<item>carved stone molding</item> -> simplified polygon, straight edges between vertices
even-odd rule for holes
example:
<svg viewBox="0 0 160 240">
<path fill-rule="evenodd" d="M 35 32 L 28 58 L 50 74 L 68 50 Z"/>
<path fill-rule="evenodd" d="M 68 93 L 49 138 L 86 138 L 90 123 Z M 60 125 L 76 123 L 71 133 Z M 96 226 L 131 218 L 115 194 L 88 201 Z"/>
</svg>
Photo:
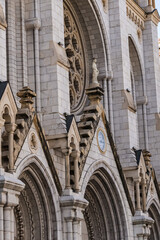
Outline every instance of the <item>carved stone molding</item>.
<svg viewBox="0 0 160 240">
<path fill-rule="evenodd" d="M 91 193 L 88 191 L 87 190 L 85 197 L 89 203 L 89 205 L 86 209 L 84 213 L 84 217 L 86 222 L 89 236 L 89 239 L 97 240 L 96 239 L 102 240 L 105 232 L 101 223 L 101 214 L 98 209 L 96 203 L 95 199 L 93 198 Z M 96 231 L 95 229 L 95 225 L 93 221 L 93 216 L 97 217 L 96 218 Z"/>
<path fill-rule="evenodd" d="M 144 10 L 132 0 L 126 0 L 126 13 L 129 18 L 139 27 L 143 30 L 144 28 L 144 23 L 146 18 L 146 14 Z"/>
<path fill-rule="evenodd" d="M 32 180 L 28 175 L 29 174 L 23 173 L 23 176 L 26 181 L 27 181 L 28 185 L 34 194 L 36 201 L 37 207 L 39 212 L 39 216 L 41 229 L 40 232 L 41 230 L 41 238 L 42 240 L 47 239 L 47 236 L 45 230 L 45 224 L 44 215 L 42 207 L 41 198 L 40 200 L 39 194 L 37 190 L 37 188 Z M 28 199 L 29 201 L 28 195 L 27 197 L 27 193 L 26 196 Z"/>
<path fill-rule="evenodd" d="M 17 235 L 19 240 L 24 240 L 24 224 L 23 217 L 20 205 L 17 205 L 14 210 L 16 218 L 17 231 Z"/>
<path fill-rule="evenodd" d="M 5 18 L 4 12 L 2 7 L 0 3 L 0 29 L 6 30 L 5 29 L 7 28 L 7 24 Z"/>
<path fill-rule="evenodd" d="M 157 9 L 148 11 L 148 9 L 149 5 L 147 8 L 143 9 L 133 0 L 126 0 L 126 13 L 129 18 L 139 27 L 140 27 L 142 31 L 144 28 L 145 21 L 152 21 L 157 26 L 160 21 L 160 17 L 158 13 Z"/>
<path fill-rule="evenodd" d="M 33 215 L 31 205 L 29 201 L 28 197 L 25 190 L 23 190 L 22 193 L 21 193 L 24 199 L 27 206 L 29 221 L 31 229 L 31 239 L 35 240 L 33 239 L 35 239 L 35 228 L 33 219 Z"/>
</svg>

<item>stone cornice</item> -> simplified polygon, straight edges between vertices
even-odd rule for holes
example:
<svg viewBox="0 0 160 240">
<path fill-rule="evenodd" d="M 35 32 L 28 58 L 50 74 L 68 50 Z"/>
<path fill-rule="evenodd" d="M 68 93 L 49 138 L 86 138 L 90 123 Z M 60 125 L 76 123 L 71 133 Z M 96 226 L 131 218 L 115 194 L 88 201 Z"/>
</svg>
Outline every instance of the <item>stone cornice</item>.
<svg viewBox="0 0 160 240">
<path fill-rule="evenodd" d="M 139 27 L 143 30 L 144 28 L 144 23 L 146 18 L 146 14 L 144 10 L 137 4 L 132 0 L 126 0 L 126 12 L 128 17 Z"/>
<path fill-rule="evenodd" d="M 158 24 L 160 21 L 160 17 L 158 13 L 157 9 L 156 9 L 150 13 L 147 13 L 147 16 L 146 21 L 151 21 L 156 25 L 158 26 Z"/>
<path fill-rule="evenodd" d="M 157 9 L 152 10 L 154 11 L 148 12 L 148 7 L 144 9 L 143 9 L 133 0 L 126 0 L 126 13 L 129 18 L 139 27 L 140 27 L 142 31 L 144 28 L 145 21 L 152 21 L 157 26 L 160 21 L 160 17 L 158 12 Z"/>
</svg>

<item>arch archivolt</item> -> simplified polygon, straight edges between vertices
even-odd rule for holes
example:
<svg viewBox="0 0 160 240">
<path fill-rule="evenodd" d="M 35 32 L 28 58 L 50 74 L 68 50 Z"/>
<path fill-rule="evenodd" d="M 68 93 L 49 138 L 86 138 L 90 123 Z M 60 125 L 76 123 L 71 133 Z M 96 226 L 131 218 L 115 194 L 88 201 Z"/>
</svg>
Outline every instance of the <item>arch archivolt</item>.
<svg viewBox="0 0 160 240">
<path fill-rule="evenodd" d="M 152 204 L 153 205 L 154 205 L 159 213 L 160 211 L 160 204 L 157 198 L 157 202 L 155 196 L 153 196 L 149 198 L 147 202 L 147 207 L 146 207 L 148 211 Z"/>
<path fill-rule="evenodd" d="M 113 238 L 118 240 L 119 237 L 127 239 L 129 235 L 129 230 L 128 225 L 131 220 L 128 213 L 126 212 L 128 208 L 126 201 L 124 201 L 125 197 L 125 193 L 121 185 L 118 185 L 118 180 L 110 167 L 104 161 L 94 162 L 88 169 L 85 175 L 81 180 L 81 184 L 82 194 L 89 202 L 92 206 L 91 208 L 87 208 L 84 214 L 86 223 L 88 228 L 92 229 L 93 227 L 92 219 L 94 215 L 93 210 L 97 216 L 100 215 L 101 223 L 100 221 L 100 226 L 102 226 L 102 232 L 106 232 L 103 237 L 98 239 L 104 239 L 107 235 L 107 239 Z M 89 235 L 94 235 L 91 230 Z M 94 210 L 94 206 L 97 206 L 97 210 Z M 114 231 L 116 233 L 114 236 Z M 88 239 L 92 239 L 91 237 Z"/>
<path fill-rule="evenodd" d="M 45 196 L 44 192 L 41 186 L 41 184 L 38 184 L 38 190 L 31 176 L 28 176 L 31 174 L 26 174 L 27 170 L 21 175 L 20 179 L 25 183 L 26 180 L 26 182 L 30 188 L 35 197 L 35 201 L 37 206 L 40 220 L 40 226 L 41 238 L 44 239 L 45 239 L 45 236 L 47 236 L 49 231 L 46 231 L 45 233 L 45 224 L 44 213 L 42 207 L 43 203 L 42 200 L 43 199 L 45 199 L 45 206 L 47 209 L 47 200 Z M 38 183 L 39 179 L 38 181 L 37 177 L 32 169 L 28 169 L 28 170 L 35 179 L 36 183 Z M 23 190 L 22 193 L 23 197 L 27 199 L 28 203 L 29 201 L 29 199 L 25 190 Z M 41 199 L 39 195 L 39 191 L 40 191 L 42 195 L 42 199 Z M 50 221 L 48 221 L 48 229 L 50 229 Z M 32 216 L 33 218 L 33 214 L 32 212 Z M 48 213 L 48 211 L 45 212 Z M 33 221 L 32 221 L 33 223 L 35 222 Z M 34 228 L 34 223 L 33 226 Z M 32 230 L 31 232 L 33 232 Z M 23 179 L 25 180 L 22 180 Z M 32 228 L 32 225 L 31 226 Z"/>
<path fill-rule="evenodd" d="M 39 170 L 44 175 L 47 182 L 50 187 L 50 191 L 51 190 L 54 202 L 54 204 L 59 211 L 60 211 L 59 205 L 56 203 L 59 201 L 58 197 L 58 193 L 54 182 L 50 172 L 49 168 L 45 162 L 45 161 L 40 160 L 36 155 L 32 154 L 31 155 L 24 157 L 26 158 L 20 159 L 20 160 L 16 162 L 15 169 L 15 173 L 18 179 L 22 173 L 27 169 L 34 164 L 36 165 Z"/>
<path fill-rule="evenodd" d="M 87 185 L 89 181 L 89 180 L 94 173 L 95 172 L 100 169 L 105 169 L 112 179 L 113 181 L 116 185 L 117 189 L 121 191 L 120 195 L 122 195 L 122 191 L 120 186 L 117 185 L 118 181 L 118 180 L 110 166 L 105 162 L 107 161 L 102 160 L 101 161 L 97 161 L 92 163 L 87 170 L 85 174 L 81 176 L 81 181 L 80 179 L 82 193 L 84 196 L 84 194 L 86 190 Z"/>
<path fill-rule="evenodd" d="M 147 210 L 150 217 L 154 220 L 154 224 L 152 225 L 151 232 L 149 239 L 150 240 L 155 240 L 160 239 L 160 213 L 159 215 L 160 211 L 160 208 L 159 201 L 157 201 L 152 197 L 148 200 L 147 205 Z"/>
<path fill-rule="evenodd" d="M 23 232 L 29 231 L 28 234 L 31 234 L 35 240 L 41 239 L 48 240 L 54 239 L 59 240 L 62 238 L 60 233 L 62 230 L 61 221 L 56 221 L 61 219 L 61 211 L 58 203 L 59 201 L 58 196 L 58 192 L 48 167 L 48 170 L 46 164 L 42 163 L 42 160 L 38 159 L 36 156 L 32 155 L 33 156 L 28 156 L 24 159 L 17 161 L 16 171 L 15 174 L 21 181 L 25 183 L 25 188 L 22 192 L 20 196 L 20 202 L 19 206 L 15 208 L 15 213 L 17 217 L 17 232 Z M 23 230 L 23 225 L 28 227 Z M 28 215 L 28 221 L 25 219 Z M 25 222 L 21 225 L 21 221 Z"/>
</svg>

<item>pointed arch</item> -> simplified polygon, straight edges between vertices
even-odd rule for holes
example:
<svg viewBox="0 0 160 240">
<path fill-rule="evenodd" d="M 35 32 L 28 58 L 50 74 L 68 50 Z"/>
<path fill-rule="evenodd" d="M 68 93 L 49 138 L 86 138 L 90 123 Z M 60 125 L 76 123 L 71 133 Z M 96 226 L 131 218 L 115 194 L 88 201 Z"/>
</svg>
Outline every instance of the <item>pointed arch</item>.
<svg viewBox="0 0 160 240">
<path fill-rule="evenodd" d="M 89 204 L 85 212 L 84 213 L 85 223 L 83 223 L 84 235 L 86 238 L 86 230 L 88 235 L 86 239 L 90 240 L 91 239 L 101 239 L 99 240 L 114 239 L 116 240 L 121 239 L 128 239 L 127 224 L 126 215 L 124 205 L 124 200 L 121 195 L 120 189 L 117 185 L 117 180 L 112 172 L 105 163 L 101 162 L 93 165 L 87 173 L 83 180 L 82 188 L 84 196 L 88 200 Z"/>
<path fill-rule="evenodd" d="M 148 209 L 148 213 L 150 217 L 154 220 L 154 223 L 151 229 L 151 234 L 150 232 L 149 240 L 155 240 L 160 239 L 160 206 L 158 206 L 158 204 L 154 201 L 156 200 L 152 200 L 150 203 L 150 205 Z"/>
<path fill-rule="evenodd" d="M 61 219 L 59 205 L 57 204 L 58 200 L 58 193 L 49 172 L 46 168 L 41 161 L 34 157 L 30 157 L 22 160 L 18 165 L 16 169 L 16 175 L 21 181 L 25 183 L 25 187 L 21 194 L 19 198 L 20 199 L 19 204 L 15 209 L 16 229 L 16 237 L 20 237 L 18 239 L 23 236 L 25 240 L 35 239 L 39 240 L 40 239 L 49 240 L 53 239 L 57 240 L 61 239 L 60 233 L 61 225 L 62 224 L 58 224 L 58 219 Z"/>
<path fill-rule="evenodd" d="M 138 130 L 137 134 L 139 134 L 139 145 L 143 148 L 147 148 L 148 141 L 147 132 L 146 119 L 145 115 L 146 113 L 146 109 L 145 105 L 147 102 L 145 90 L 144 76 L 141 58 L 136 46 L 134 39 L 130 35 L 128 38 L 129 50 L 130 64 L 130 68 L 131 92 L 133 97 L 137 112 L 137 116 Z"/>
<path fill-rule="evenodd" d="M 153 240 L 160 239 L 160 213 L 159 215 L 160 211 L 160 207 L 158 199 L 156 200 L 153 195 L 152 195 L 148 201 L 147 204 L 147 210 L 150 217 L 154 220 L 154 224 L 152 225 L 151 232 L 149 238 L 149 240 Z"/>
</svg>

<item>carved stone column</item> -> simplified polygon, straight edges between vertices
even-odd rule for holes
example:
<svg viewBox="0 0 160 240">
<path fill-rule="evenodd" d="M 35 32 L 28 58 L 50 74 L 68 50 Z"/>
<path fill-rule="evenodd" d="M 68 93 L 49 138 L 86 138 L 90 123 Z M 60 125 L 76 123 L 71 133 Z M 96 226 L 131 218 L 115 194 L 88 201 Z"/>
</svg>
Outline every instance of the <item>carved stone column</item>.
<svg viewBox="0 0 160 240">
<path fill-rule="evenodd" d="M 142 186 L 142 202 L 143 208 L 143 212 L 146 212 L 146 187 L 145 189 L 146 185 L 146 181 L 144 177 L 143 177 L 141 182 Z"/>
<path fill-rule="evenodd" d="M 12 239 L 11 236 L 12 238 L 11 227 L 11 207 L 9 206 L 5 206 L 4 209 L 4 240 L 7 240 Z"/>
<path fill-rule="evenodd" d="M 13 138 L 15 129 L 16 129 L 16 124 L 12 123 L 13 124 L 8 124 L 6 125 L 6 129 L 9 135 L 9 171 L 12 172 L 13 172 L 14 168 L 14 156 L 13 154 L 14 150 L 13 146 L 14 140 Z"/>
<path fill-rule="evenodd" d="M 70 182 L 70 158 L 71 150 L 70 148 L 66 148 L 61 151 L 64 153 L 65 157 L 65 190 L 69 190 L 71 189 Z"/>
<path fill-rule="evenodd" d="M 2 136 L 1 131 L 1 130 L 4 124 L 5 120 L 4 119 L 0 119 L 0 168 L 2 168 L 2 152 L 1 145 L 2 141 L 1 134 Z"/>
<path fill-rule="evenodd" d="M 139 179 L 137 179 L 136 182 L 136 201 L 137 203 L 136 210 L 139 211 L 141 210 L 140 197 L 140 190 Z"/>
<path fill-rule="evenodd" d="M 74 188 L 76 193 L 80 192 L 79 191 L 79 169 L 78 165 L 80 154 L 80 152 L 78 151 L 73 151 L 72 153 L 72 157 L 74 157 L 74 180 L 75 184 Z"/>
<path fill-rule="evenodd" d="M 3 211 L 3 205 L 1 202 L 0 207 L 0 239 L 5 239 L 3 238 L 4 234 L 4 229 L 3 218 L 4 220 Z"/>
</svg>

